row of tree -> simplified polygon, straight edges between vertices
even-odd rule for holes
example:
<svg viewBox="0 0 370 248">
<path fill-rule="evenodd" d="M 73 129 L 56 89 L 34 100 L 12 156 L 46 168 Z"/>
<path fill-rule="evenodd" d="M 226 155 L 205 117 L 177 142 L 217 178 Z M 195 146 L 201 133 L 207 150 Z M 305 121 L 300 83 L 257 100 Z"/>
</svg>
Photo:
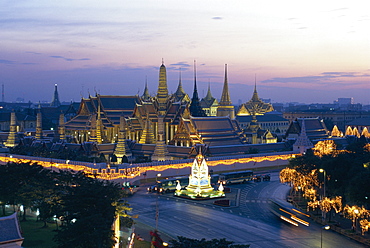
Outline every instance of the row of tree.
<svg viewBox="0 0 370 248">
<path fill-rule="evenodd" d="M 363 205 L 368 208 L 370 207 L 370 144 L 364 139 L 359 139 L 347 146 L 345 150 L 337 149 L 336 145 L 333 140 L 322 141 L 316 144 L 315 148 L 307 151 L 305 155 L 296 157 L 290 161 L 289 168 L 293 168 L 299 173 L 308 178 L 312 176 L 312 171 L 317 170 L 318 174 L 318 179 L 321 186 L 325 184 L 326 196 L 341 196 L 345 204 L 352 204 Z"/>
<path fill-rule="evenodd" d="M 119 202 L 123 197 L 123 193 L 119 184 L 107 181 L 99 180 L 87 176 L 82 172 L 62 171 L 56 172 L 49 169 L 45 169 L 41 165 L 28 163 L 9 163 L 4 165 L 0 165 L 0 203 L 2 207 L 3 216 L 5 213 L 5 205 L 13 205 L 16 211 L 23 205 L 23 210 L 21 220 L 26 221 L 26 212 L 31 210 L 39 212 L 39 218 L 46 226 L 48 222 L 58 220 L 57 231 L 54 239 L 60 248 L 69 247 L 112 247 L 115 242 L 112 225 L 117 215 L 128 216 L 126 212 L 130 210 L 126 202 Z"/>
<path fill-rule="evenodd" d="M 337 213 L 341 212 L 345 216 L 353 221 L 353 229 L 356 230 L 356 221 L 360 219 L 360 225 L 363 232 L 368 230 L 370 224 L 367 218 L 370 217 L 370 197 L 370 144 L 363 138 L 351 143 L 344 149 L 337 149 L 335 142 L 332 140 L 319 141 L 312 150 L 308 150 L 303 156 L 299 156 L 291 160 L 288 167 L 280 172 L 280 178 L 282 182 L 290 182 L 294 190 L 302 193 L 307 202 L 307 208 L 317 209 L 321 209 L 324 219 L 327 213 L 333 210 Z"/>
</svg>

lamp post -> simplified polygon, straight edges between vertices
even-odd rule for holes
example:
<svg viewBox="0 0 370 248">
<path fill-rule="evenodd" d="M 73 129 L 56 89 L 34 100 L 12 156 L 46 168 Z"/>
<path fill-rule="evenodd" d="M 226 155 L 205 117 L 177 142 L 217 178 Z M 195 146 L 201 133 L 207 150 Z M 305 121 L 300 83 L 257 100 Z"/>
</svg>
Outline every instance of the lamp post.
<svg viewBox="0 0 370 248">
<path fill-rule="evenodd" d="M 323 199 L 326 195 L 326 171 L 323 169 L 319 169 L 319 172 L 324 174 L 323 186 L 324 188 L 323 195 Z"/>
<path fill-rule="evenodd" d="M 158 200 L 159 196 L 158 191 L 159 190 L 157 186 L 157 192 L 156 207 L 155 222 L 155 228 L 156 232 L 158 230 L 158 226 L 159 212 Z M 161 174 L 159 173 L 157 174 L 156 175 L 156 183 L 159 176 L 160 178 L 161 176 Z"/>
<path fill-rule="evenodd" d="M 323 230 L 329 230 L 330 228 L 330 226 L 328 225 L 324 225 L 326 226 L 322 226 L 321 229 L 321 248 L 323 247 Z"/>
<path fill-rule="evenodd" d="M 156 174 L 156 183 L 158 181 L 158 177 L 161 177 L 161 173 L 157 173 L 159 174 Z"/>
<path fill-rule="evenodd" d="M 357 225 L 357 217 L 358 217 L 360 212 L 359 209 L 355 208 L 357 209 L 354 209 L 354 213 L 355 215 L 353 223 L 353 229 L 356 233 Z"/>
</svg>

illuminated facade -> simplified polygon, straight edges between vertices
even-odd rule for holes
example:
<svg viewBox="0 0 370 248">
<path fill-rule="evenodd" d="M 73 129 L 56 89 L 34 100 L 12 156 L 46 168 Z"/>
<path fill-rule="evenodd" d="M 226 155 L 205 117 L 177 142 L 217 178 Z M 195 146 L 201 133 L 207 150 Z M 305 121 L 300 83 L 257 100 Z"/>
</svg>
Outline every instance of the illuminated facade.
<svg viewBox="0 0 370 248">
<path fill-rule="evenodd" d="M 199 152 L 192 164 L 191 173 L 189 177 L 189 183 L 185 190 L 181 190 L 180 184 L 177 185 L 177 189 L 174 195 L 178 196 L 193 199 L 204 199 L 224 197 L 225 195 L 222 186 L 216 191 L 211 185 L 211 179 L 206 161 L 201 151 L 203 146 L 198 146 Z"/>
<path fill-rule="evenodd" d="M 187 190 L 194 193 L 201 194 L 205 192 L 209 192 L 213 190 L 211 183 L 210 177 L 207 164 L 205 159 L 203 155 L 199 153 L 194 160 L 191 171 L 191 175 L 189 177 L 189 185 L 187 186 Z"/>
</svg>

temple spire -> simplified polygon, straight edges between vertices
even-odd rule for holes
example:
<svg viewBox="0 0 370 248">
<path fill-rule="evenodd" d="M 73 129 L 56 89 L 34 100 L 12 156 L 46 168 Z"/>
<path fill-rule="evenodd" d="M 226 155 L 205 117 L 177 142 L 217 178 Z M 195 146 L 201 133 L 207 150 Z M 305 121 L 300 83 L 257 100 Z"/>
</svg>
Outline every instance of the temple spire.
<svg viewBox="0 0 370 248">
<path fill-rule="evenodd" d="M 65 139 L 65 126 L 64 115 L 62 112 L 59 117 L 58 131 L 59 139 L 60 141 L 64 141 Z"/>
<path fill-rule="evenodd" d="M 164 115 L 166 110 L 168 97 L 167 79 L 166 72 L 166 67 L 165 67 L 163 59 L 162 60 L 162 64 L 160 67 L 159 78 L 159 82 L 157 94 L 158 108 L 160 115 Z"/>
<path fill-rule="evenodd" d="M 125 162 L 121 159 L 125 156 L 127 156 L 127 157 L 132 155 L 129 151 L 128 153 L 128 148 L 126 148 L 126 124 L 123 113 L 122 113 L 120 117 L 119 131 L 118 136 L 117 145 L 114 152 L 114 155 L 116 155 L 116 157 L 120 159 L 121 163 L 123 163 Z"/>
<path fill-rule="evenodd" d="M 256 74 L 255 77 L 255 83 L 254 90 L 252 98 L 252 101 L 259 101 L 259 98 L 256 87 Z"/>
<path fill-rule="evenodd" d="M 57 84 L 55 84 L 55 87 L 53 99 L 50 105 L 50 106 L 55 107 L 59 107 L 61 104 L 59 100 L 59 97 L 57 88 Z"/>
<path fill-rule="evenodd" d="M 185 92 L 182 86 L 181 73 L 181 67 L 179 70 L 179 82 L 178 87 L 175 93 L 174 94 L 174 101 L 176 102 L 183 101 L 190 102 L 190 100 L 188 96 Z"/>
<path fill-rule="evenodd" d="M 225 75 L 223 89 L 221 99 L 219 103 L 219 105 L 217 109 L 217 116 L 228 116 L 232 119 L 236 118 L 235 117 L 234 106 L 233 106 L 231 101 L 230 98 L 228 86 L 227 69 L 227 64 L 225 64 Z"/>
<path fill-rule="evenodd" d="M 208 87 L 207 94 L 204 99 L 209 101 L 212 100 L 213 100 L 213 96 L 212 96 L 210 87 L 210 83 L 209 81 Z"/>
<path fill-rule="evenodd" d="M 190 114 L 194 117 L 203 117 L 207 116 L 204 110 L 201 108 L 198 94 L 197 90 L 196 77 L 196 62 L 194 59 L 194 83 L 193 98 L 192 96 L 190 107 L 189 106 Z"/>
<path fill-rule="evenodd" d="M 227 69 L 227 64 L 225 64 L 225 73 L 223 89 L 221 99 L 219 104 L 223 106 L 228 106 L 232 105 L 232 103 L 230 99 L 229 91 L 228 86 Z"/>
<path fill-rule="evenodd" d="M 144 92 L 141 98 L 142 98 L 143 101 L 148 101 L 150 100 L 150 96 L 147 84 L 147 78 L 146 76 L 146 80 Z"/>
<path fill-rule="evenodd" d="M 307 151 L 306 150 L 314 147 L 312 143 L 307 136 L 306 130 L 305 127 L 305 120 L 306 119 L 302 118 L 301 129 L 300 135 L 298 137 L 296 141 L 293 145 L 293 150 L 299 150 L 301 154 L 303 154 Z"/>
<path fill-rule="evenodd" d="M 16 116 L 14 110 L 12 110 L 10 118 L 10 131 L 7 140 L 5 144 L 8 147 L 12 147 L 16 146 L 15 139 L 16 141 Z"/>
<path fill-rule="evenodd" d="M 38 109 L 37 115 L 36 126 L 36 133 L 35 138 L 37 139 L 41 139 L 42 137 L 42 118 L 41 109 Z"/>
</svg>

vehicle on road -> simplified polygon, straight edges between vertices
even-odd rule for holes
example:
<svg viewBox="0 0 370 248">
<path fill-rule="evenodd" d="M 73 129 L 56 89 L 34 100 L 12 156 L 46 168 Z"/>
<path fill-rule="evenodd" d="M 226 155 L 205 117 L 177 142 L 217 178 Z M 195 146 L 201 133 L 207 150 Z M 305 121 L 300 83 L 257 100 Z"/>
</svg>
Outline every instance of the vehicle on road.
<svg viewBox="0 0 370 248">
<path fill-rule="evenodd" d="M 287 222 L 295 226 L 303 225 L 308 226 L 309 226 L 309 215 L 293 207 L 292 205 L 276 199 L 270 199 L 270 211 L 275 215 L 282 220 Z"/>
<path fill-rule="evenodd" d="M 135 185 L 130 185 L 130 183 L 129 182 L 125 182 L 124 184 L 123 182 L 122 189 L 123 190 L 125 194 L 130 195 L 132 195 L 136 193 L 138 189 L 139 188 Z"/>
<path fill-rule="evenodd" d="M 223 173 L 219 175 L 219 180 L 222 184 L 227 185 L 235 183 L 245 183 L 252 180 L 253 178 L 253 171 L 251 170 L 248 170 L 244 171 L 238 171 L 226 173 Z"/>
<path fill-rule="evenodd" d="M 155 185 L 150 186 L 147 188 L 148 192 L 165 193 L 174 192 L 176 189 L 178 182 L 183 190 L 189 183 L 189 177 L 187 176 L 183 176 L 181 177 L 176 177 L 165 179 L 158 181 L 157 182 Z"/>
<path fill-rule="evenodd" d="M 257 182 L 261 182 L 261 180 L 262 180 L 260 175 L 256 175 L 253 177 L 253 181 Z"/>
<path fill-rule="evenodd" d="M 263 175 L 262 178 L 263 181 L 270 181 L 271 177 L 270 174 L 265 174 L 267 175 Z"/>
</svg>

